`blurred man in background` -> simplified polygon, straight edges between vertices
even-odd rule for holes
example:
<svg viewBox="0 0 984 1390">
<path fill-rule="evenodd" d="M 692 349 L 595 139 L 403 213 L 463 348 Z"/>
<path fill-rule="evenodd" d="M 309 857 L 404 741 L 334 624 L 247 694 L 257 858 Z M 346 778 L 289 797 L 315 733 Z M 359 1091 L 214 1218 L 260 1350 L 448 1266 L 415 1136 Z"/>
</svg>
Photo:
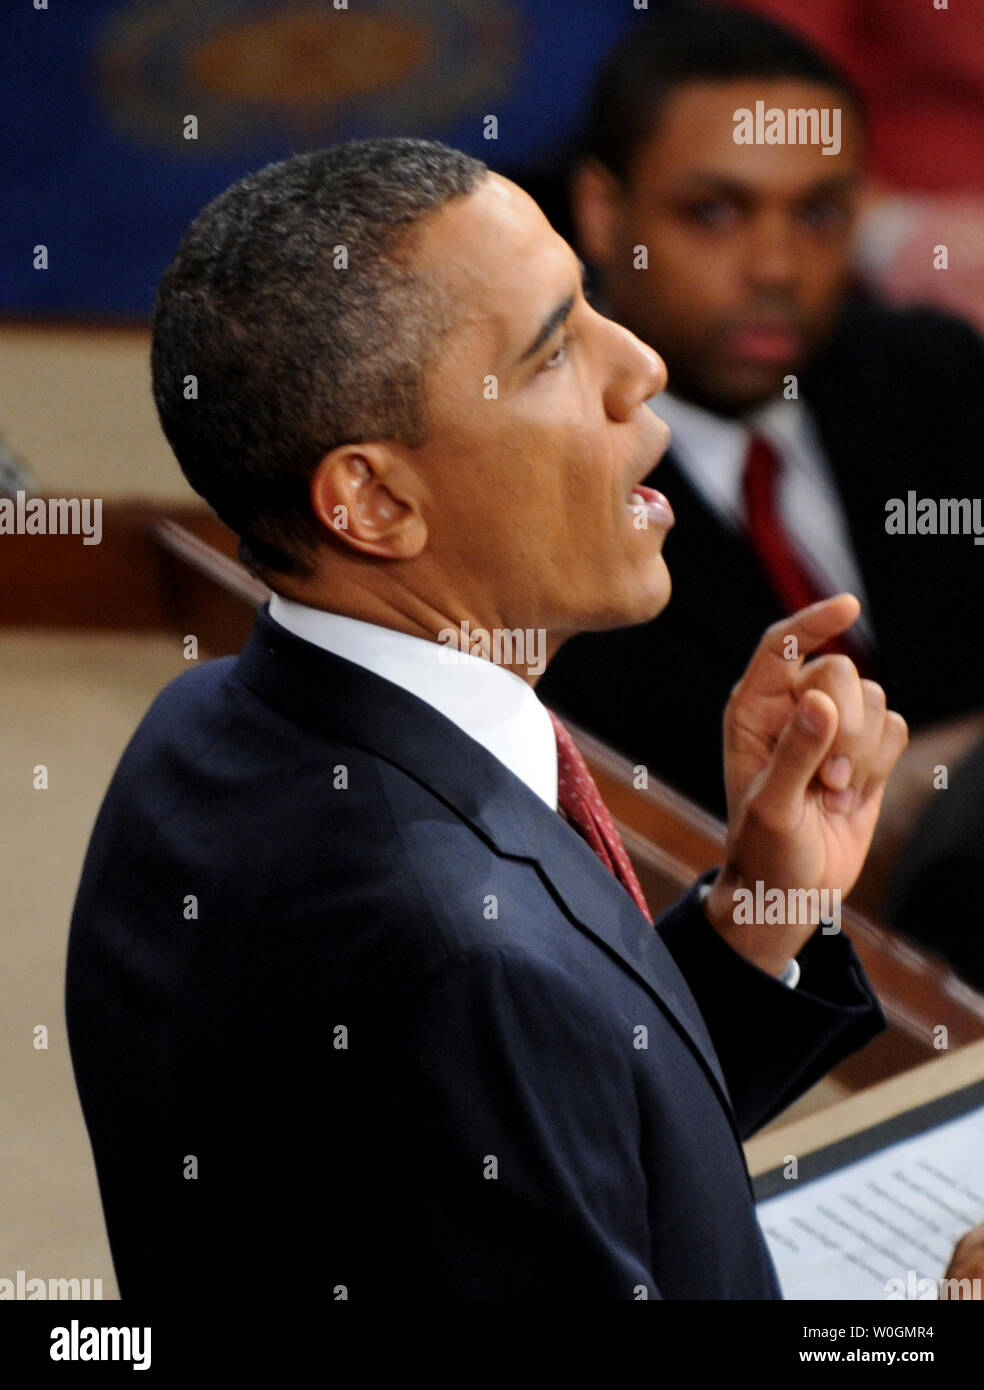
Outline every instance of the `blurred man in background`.
<svg viewBox="0 0 984 1390">
<path fill-rule="evenodd" d="M 848 589 L 862 599 L 862 615 L 842 647 L 925 737 L 910 748 L 920 794 L 931 794 L 933 765 L 958 761 L 980 728 L 981 688 L 972 654 L 981 636 L 980 556 L 971 534 L 934 534 L 928 508 L 916 534 L 888 530 L 892 499 L 973 498 L 980 495 L 980 441 L 984 433 L 984 344 L 966 325 L 931 311 L 893 312 L 851 294 L 850 255 L 863 165 L 864 117 L 850 83 L 800 40 L 757 16 L 702 6 L 657 15 L 613 52 L 599 80 L 572 189 L 573 215 L 582 252 L 600 275 L 603 303 L 612 316 L 662 352 L 670 383 L 656 407 L 674 434 L 657 482 L 674 506 L 678 524 L 665 546 L 675 594 L 659 624 L 576 637 L 561 650 L 540 684 L 544 698 L 710 809 L 723 814 L 726 801 L 716 754 L 724 706 L 755 632 L 809 600 Z M 739 111 L 836 112 L 837 142 L 738 143 Z M 668 681 L 670 670 L 687 672 L 689 679 Z"/>
<path fill-rule="evenodd" d="M 840 66 L 862 93 L 869 119 L 867 177 L 855 259 L 859 271 L 885 298 L 897 303 L 930 303 L 967 316 L 980 329 L 984 328 L 984 26 L 980 6 L 922 0 L 772 0 L 726 0 L 786 24 Z M 948 253 L 946 271 L 942 274 L 936 247 L 944 243 Z"/>
</svg>

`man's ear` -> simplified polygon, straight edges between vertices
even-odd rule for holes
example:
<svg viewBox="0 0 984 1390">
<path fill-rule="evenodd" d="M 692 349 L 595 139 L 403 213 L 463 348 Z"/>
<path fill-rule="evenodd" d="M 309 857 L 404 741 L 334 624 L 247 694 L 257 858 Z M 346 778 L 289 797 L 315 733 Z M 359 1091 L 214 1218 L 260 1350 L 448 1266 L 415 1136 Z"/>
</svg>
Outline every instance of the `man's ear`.
<svg viewBox="0 0 984 1390">
<path fill-rule="evenodd" d="M 423 490 L 419 474 L 399 451 L 388 444 L 359 444 L 341 445 L 321 458 L 310 483 L 311 506 L 320 522 L 344 544 L 363 553 L 394 559 L 413 559 L 423 551 L 427 540 L 427 526 L 421 508 Z"/>
<path fill-rule="evenodd" d="M 622 188 L 615 176 L 597 159 L 590 159 L 579 162 L 572 174 L 570 184 L 571 212 L 579 248 L 587 260 L 602 270 L 607 268 L 614 256 L 616 230 L 623 197 Z"/>
</svg>

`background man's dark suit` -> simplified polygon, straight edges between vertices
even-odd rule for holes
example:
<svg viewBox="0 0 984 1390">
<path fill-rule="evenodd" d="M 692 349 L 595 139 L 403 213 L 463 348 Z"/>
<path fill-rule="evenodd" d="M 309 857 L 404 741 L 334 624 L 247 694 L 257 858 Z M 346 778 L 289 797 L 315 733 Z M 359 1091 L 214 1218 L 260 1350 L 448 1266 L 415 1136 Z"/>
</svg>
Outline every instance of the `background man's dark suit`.
<svg viewBox="0 0 984 1390">
<path fill-rule="evenodd" d="M 894 536 L 885 532 L 886 502 L 913 489 L 921 497 L 984 497 L 984 342 L 962 322 L 926 310 L 897 313 L 860 300 L 848 307 L 829 348 L 800 382 L 800 394 L 812 410 L 839 490 L 868 599 L 867 616 L 878 643 L 874 675 L 912 730 L 984 705 L 980 654 L 984 640 L 984 553 L 969 536 Z M 672 449 L 647 481 L 666 493 L 678 520 L 663 546 L 674 589 L 668 608 L 651 624 L 572 638 L 557 654 L 537 688 L 542 698 L 720 815 L 725 811 L 720 757 L 723 707 L 762 631 L 783 613 L 748 543 L 723 525 L 675 464 Z"/>
<path fill-rule="evenodd" d="M 286 633 L 264 611 L 242 655 L 193 669 L 161 693 L 123 756 L 94 829 L 72 922 L 66 1010 L 76 1078 L 90 1133 L 121 1295 L 197 1296 L 230 1288 L 324 1293 L 344 1284 L 354 1300 L 425 1297 L 616 1297 L 771 1298 L 778 1290 L 754 1216 L 740 1142 L 884 1024 L 849 942 L 818 933 L 801 954 L 802 984 L 794 992 L 734 954 L 703 918 L 693 889 L 653 929 L 577 833 L 497 760 L 429 705 L 372 673 Z M 184 918 L 188 896 L 197 898 L 197 920 Z M 193 1154 L 199 1176 L 183 1176 Z"/>
</svg>

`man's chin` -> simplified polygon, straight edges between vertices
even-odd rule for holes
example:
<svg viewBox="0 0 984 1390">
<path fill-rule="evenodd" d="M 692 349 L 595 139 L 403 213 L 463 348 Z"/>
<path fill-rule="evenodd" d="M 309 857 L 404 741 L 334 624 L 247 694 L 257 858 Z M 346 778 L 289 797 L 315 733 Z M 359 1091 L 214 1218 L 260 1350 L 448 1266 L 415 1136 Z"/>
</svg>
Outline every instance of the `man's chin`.
<svg viewBox="0 0 984 1390">
<path fill-rule="evenodd" d="M 656 576 L 654 582 L 640 591 L 625 596 L 625 602 L 616 607 L 601 611 L 594 615 L 589 627 L 582 630 L 603 631 L 613 628 L 641 625 L 658 617 L 663 611 L 670 600 L 672 589 L 670 574 L 661 558 L 661 574 Z"/>
<path fill-rule="evenodd" d="M 663 612 L 670 600 L 672 592 L 672 588 L 668 570 L 664 585 L 658 595 L 653 596 L 636 618 L 628 620 L 621 625 L 630 626 L 641 624 L 655 619 Z"/>
<path fill-rule="evenodd" d="M 704 383 L 691 394 L 694 402 L 713 413 L 728 417 L 740 416 L 782 395 L 790 376 L 797 376 L 800 367 L 792 365 L 780 369 L 772 368 L 766 370 L 753 366 L 735 364 L 712 380 Z"/>
</svg>

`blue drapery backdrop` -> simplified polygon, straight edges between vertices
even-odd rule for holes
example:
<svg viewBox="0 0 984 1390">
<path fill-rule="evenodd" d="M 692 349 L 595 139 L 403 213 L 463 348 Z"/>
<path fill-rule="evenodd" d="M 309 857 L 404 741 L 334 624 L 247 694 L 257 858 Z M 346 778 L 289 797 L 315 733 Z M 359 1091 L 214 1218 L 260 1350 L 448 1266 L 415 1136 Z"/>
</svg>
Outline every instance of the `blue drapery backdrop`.
<svg viewBox="0 0 984 1390">
<path fill-rule="evenodd" d="M 5 11 L 0 93 L 5 151 L 0 179 L 4 244 L 0 253 L 0 310 L 9 315 L 140 319 L 149 313 L 158 279 L 194 213 L 241 174 L 294 152 L 357 136 L 411 134 L 443 139 L 508 171 L 550 168 L 575 134 L 591 81 L 607 49 L 628 27 L 645 19 L 633 0 L 347 0 L 316 0 L 20 0 Z"/>
</svg>

